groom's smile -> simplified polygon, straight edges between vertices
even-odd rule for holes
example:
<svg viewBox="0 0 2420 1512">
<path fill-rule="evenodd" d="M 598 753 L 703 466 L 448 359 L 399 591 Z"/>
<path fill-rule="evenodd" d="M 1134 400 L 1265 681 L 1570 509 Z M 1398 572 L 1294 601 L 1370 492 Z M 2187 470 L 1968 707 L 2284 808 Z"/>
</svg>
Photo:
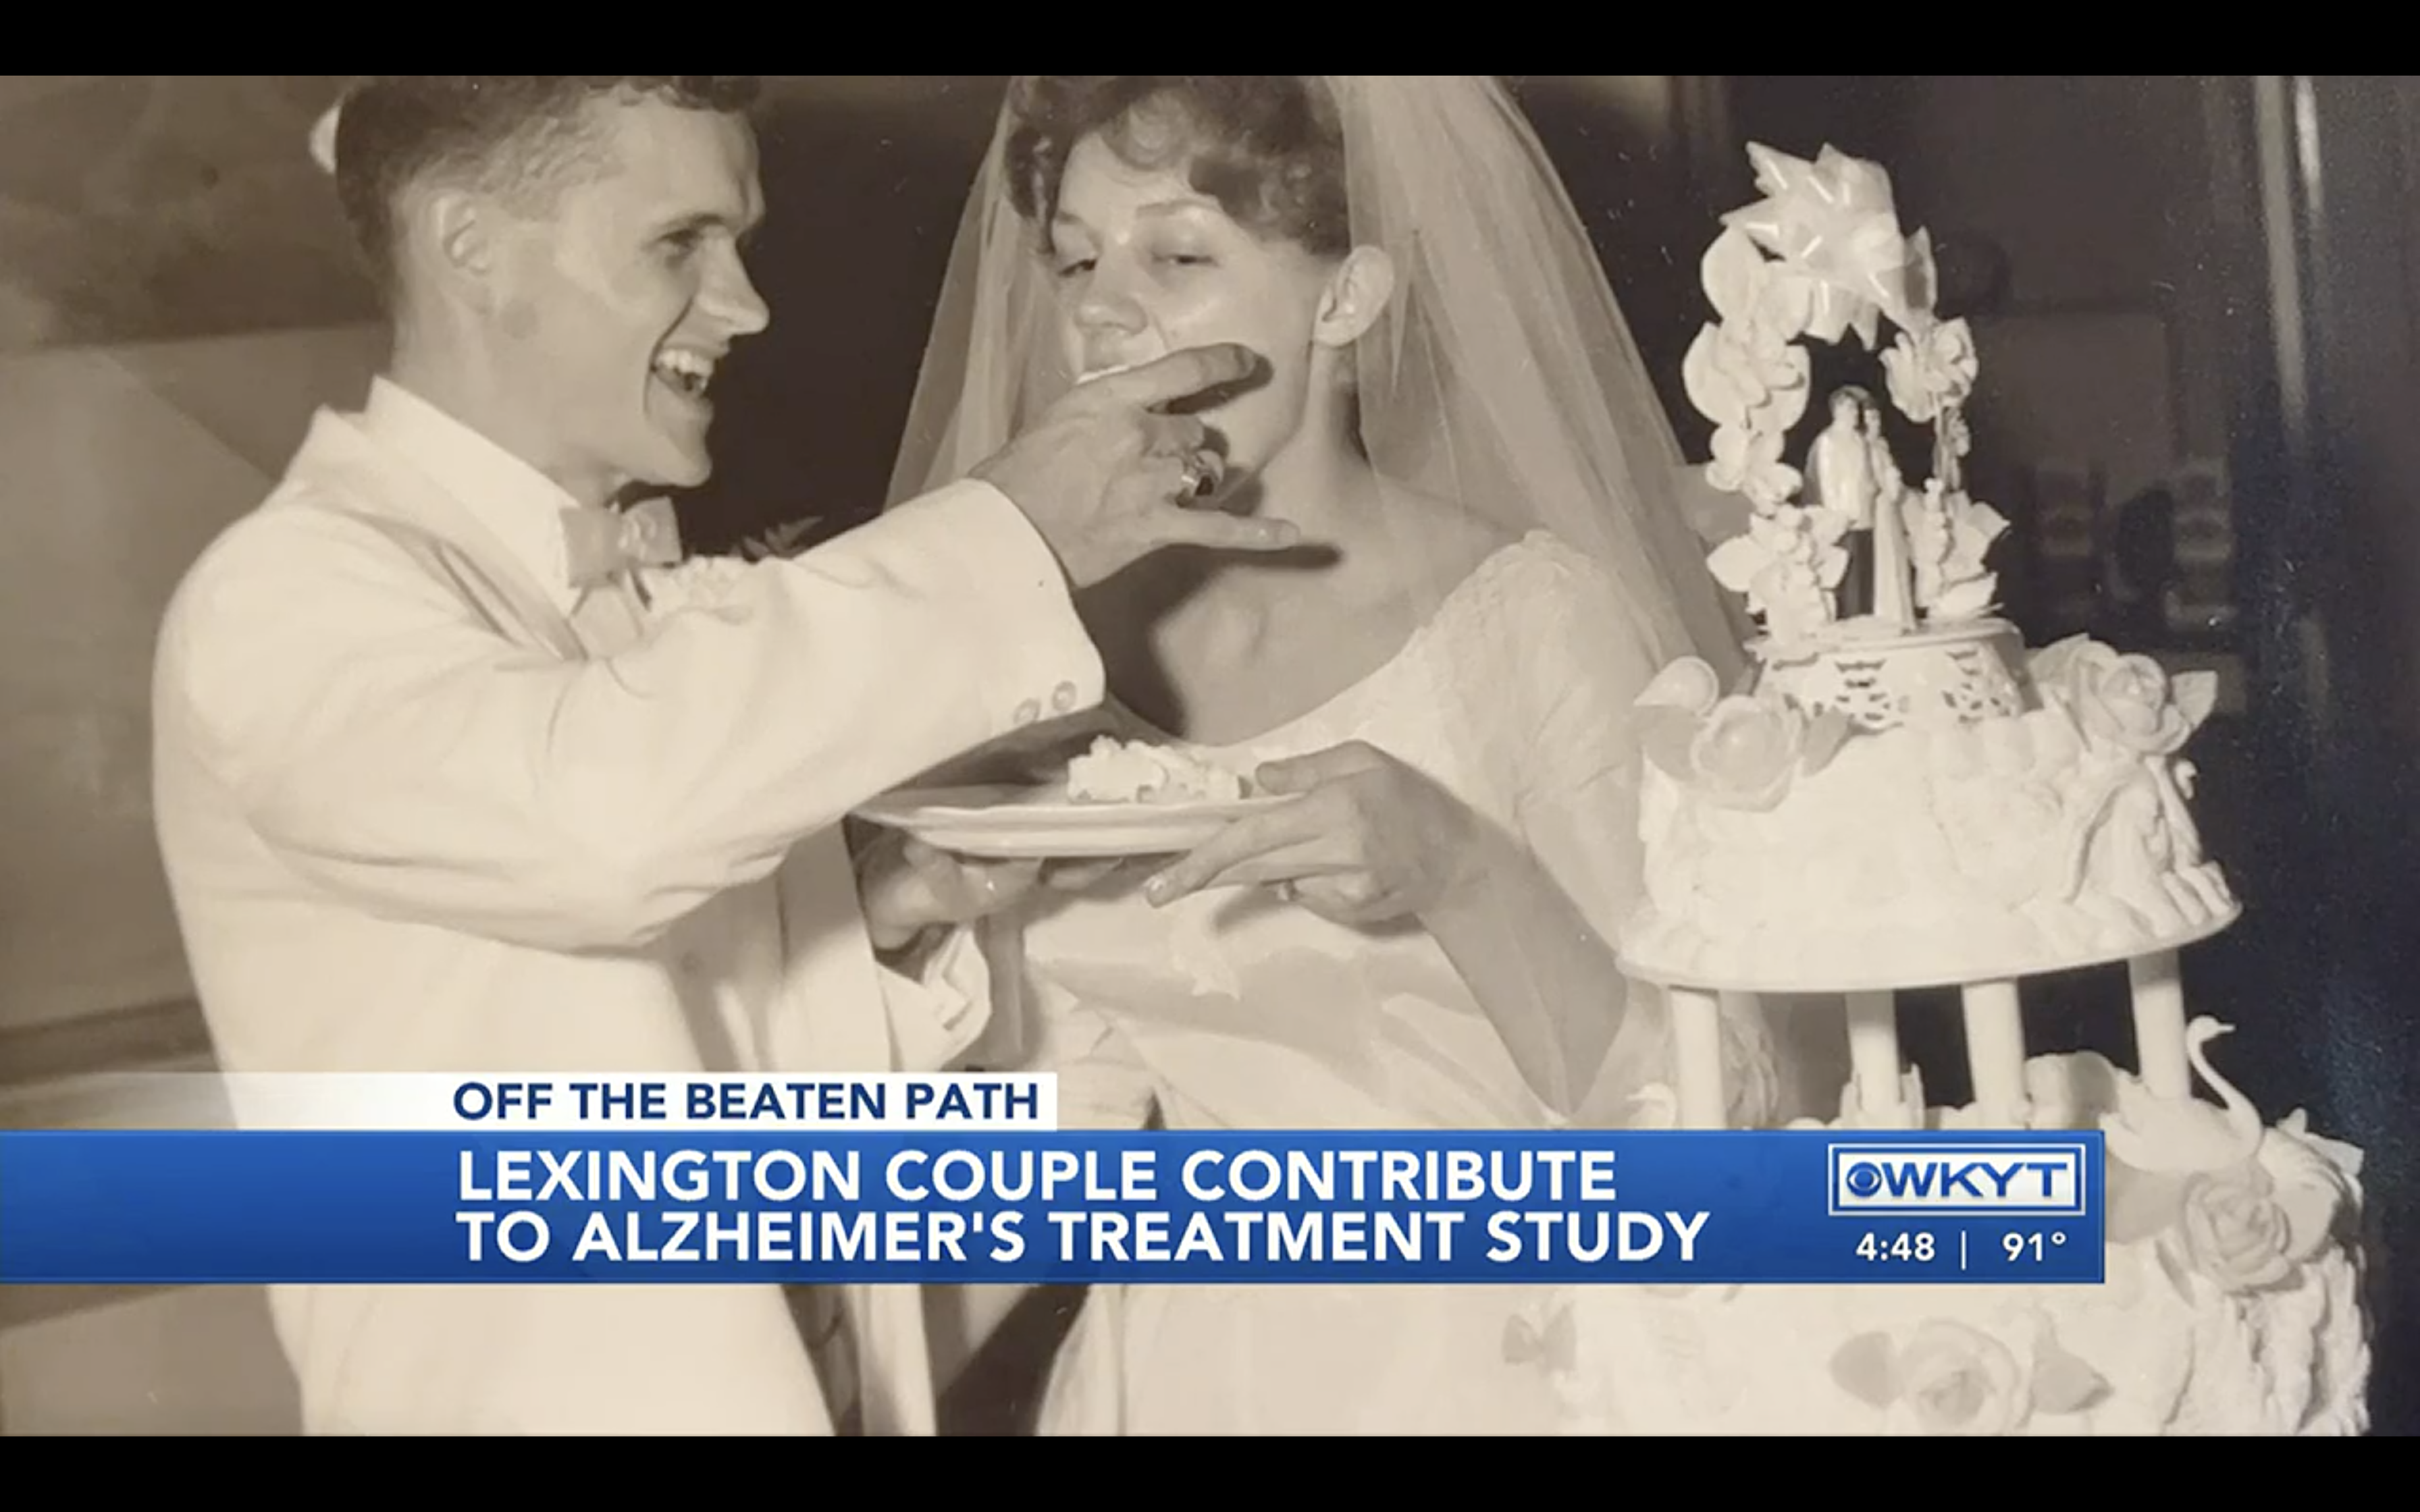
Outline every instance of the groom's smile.
<svg viewBox="0 0 2420 1512">
<path fill-rule="evenodd" d="M 721 357 L 688 348 L 668 347 L 658 351 L 653 366 L 656 379 L 688 399 L 704 402 Z"/>
<path fill-rule="evenodd" d="M 514 293 L 531 311 L 528 335 L 507 346 L 506 360 L 524 402 L 545 405 L 554 460 L 548 470 L 578 496 L 601 501 L 631 486 L 685 488 L 702 486 L 713 472 L 708 440 L 714 410 L 710 391 L 734 343 L 767 328 L 770 315 L 745 270 L 741 249 L 763 213 L 754 140 L 739 118 L 650 100 L 598 103 L 592 169 L 557 196 L 551 216 L 532 226 L 534 256 L 519 270 Z"/>
</svg>

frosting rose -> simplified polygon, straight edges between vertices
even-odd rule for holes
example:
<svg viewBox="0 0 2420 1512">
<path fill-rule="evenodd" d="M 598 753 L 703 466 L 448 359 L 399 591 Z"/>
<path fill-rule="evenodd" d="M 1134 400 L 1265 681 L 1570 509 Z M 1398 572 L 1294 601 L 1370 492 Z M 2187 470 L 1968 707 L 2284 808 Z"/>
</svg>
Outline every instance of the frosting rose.
<svg viewBox="0 0 2420 1512">
<path fill-rule="evenodd" d="M 2062 1348 L 2048 1319 L 2038 1319 L 2033 1369 L 2028 1376 L 2010 1350 L 1997 1340 L 1955 1321 L 1934 1320 L 1922 1325 L 1903 1349 L 1880 1331 L 1851 1337 L 1833 1356 L 1830 1366 L 1833 1381 L 1849 1395 L 1877 1409 L 1895 1410 L 1918 1431 L 1934 1436 L 2001 1436 L 2019 1430 L 2038 1413 L 2051 1418 L 2086 1412 L 2109 1396 L 2110 1384 L 2092 1365 Z"/>
<path fill-rule="evenodd" d="M 1812 721 L 1798 709 L 1776 699 L 1735 694 L 1700 706 L 1642 701 L 1644 743 L 1650 761 L 1705 801 L 1719 808 L 1767 812 L 1787 795 L 1799 770 L 1820 770 L 1846 733 L 1844 718 L 1830 712 Z"/>
<path fill-rule="evenodd" d="M 1986 1437 L 2009 1434 L 2023 1426 L 2030 1412 L 2031 1394 L 2028 1381 L 2009 1350 L 1997 1341 L 1960 1323 L 1937 1320 L 1923 1325 L 1896 1357 L 1895 1369 L 1899 1401 L 1920 1430 L 1929 1435 Z"/>
<path fill-rule="evenodd" d="M 2299 1113 L 2280 1126 L 2265 1132 L 2257 1161 L 2273 1184 L 2273 1198 L 2286 1223 L 2288 1258 L 2302 1264 L 2314 1259 L 2336 1239 L 2344 1214 L 2359 1205 L 2358 1151 L 2306 1134 Z"/>
<path fill-rule="evenodd" d="M 1797 730 L 1787 710 L 1746 698 L 1730 698 L 1720 702 L 1705 720 L 1692 745 L 1692 764 L 1699 786 L 1716 801 L 1731 807 L 1771 809 L 1786 793 L 1798 752 Z"/>
<path fill-rule="evenodd" d="M 2187 1265 L 2226 1292 L 2242 1293 L 2276 1286 L 2295 1273 L 2292 1224 L 2274 1197 L 2274 1183 L 2264 1165 L 2247 1163 L 2222 1171 L 2196 1173 L 2186 1180 L 2173 1242 Z"/>
<path fill-rule="evenodd" d="M 2203 673 L 2171 681 L 2160 664 L 2149 656 L 2121 653 L 2081 636 L 2047 649 L 2034 662 L 2035 680 L 2046 694 L 2062 702 L 2088 738 L 2144 755 L 2165 756 L 2181 748 L 2211 710 L 2215 683 Z"/>
</svg>

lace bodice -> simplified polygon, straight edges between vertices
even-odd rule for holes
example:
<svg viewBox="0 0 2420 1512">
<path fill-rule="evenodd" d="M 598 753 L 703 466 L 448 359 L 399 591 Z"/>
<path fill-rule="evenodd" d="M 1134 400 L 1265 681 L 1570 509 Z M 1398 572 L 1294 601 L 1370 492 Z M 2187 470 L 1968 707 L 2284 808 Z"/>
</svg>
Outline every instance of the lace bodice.
<svg viewBox="0 0 2420 1512">
<path fill-rule="evenodd" d="M 1378 933 L 1340 927 L 1259 888 L 1222 889 L 1154 910 L 1132 873 L 1093 894 L 1054 903 L 1026 932 L 1034 1065 L 1060 1072 L 1063 1127 L 1132 1127 L 1156 1103 L 1171 1128 L 1536 1128 L 1559 1121 L 1525 1084 L 1491 1022 L 1439 948 L 1417 928 Z M 1385 665 L 1312 710 L 1252 740 L 1217 747 L 1177 741 L 1114 705 L 1096 723 L 1125 737 L 1171 744 L 1241 766 L 1361 740 L 1404 761 L 1528 842 L 1608 940 L 1640 894 L 1632 702 L 1657 670 L 1652 646 L 1592 563 L 1553 536 L 1535 532 L 1485 559 Z M 1597 1105 L 1664 1075 L 1661 1000 L 1638 988 Z"/>
</svg>

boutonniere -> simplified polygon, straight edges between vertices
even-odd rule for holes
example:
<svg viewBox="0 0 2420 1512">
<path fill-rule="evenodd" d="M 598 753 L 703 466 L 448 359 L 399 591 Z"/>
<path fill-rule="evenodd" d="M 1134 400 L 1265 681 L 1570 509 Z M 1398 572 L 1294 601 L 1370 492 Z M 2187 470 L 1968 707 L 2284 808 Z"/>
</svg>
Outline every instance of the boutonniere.
<svg viewBox="0 0 2420 1512">
<path fill-rule="evenodd" d="M 808 548 L 811 536 L 820 521 L 811 518 L 792 521 L 743 539 L 737 548 L 741 557 L 750 563 L 776 558 L 793 558 Z"/>
</svg>

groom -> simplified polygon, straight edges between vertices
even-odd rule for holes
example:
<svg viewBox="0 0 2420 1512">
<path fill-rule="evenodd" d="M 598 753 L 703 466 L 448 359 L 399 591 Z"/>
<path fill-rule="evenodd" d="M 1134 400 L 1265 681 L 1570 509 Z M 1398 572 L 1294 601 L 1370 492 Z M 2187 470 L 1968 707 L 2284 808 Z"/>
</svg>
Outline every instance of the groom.
<svg viewBox="0 0 2420 1512">
<path fill-rule="evenodd" d="M 1074 395 L 967 481 L 813 551 L 679 584 L 625 570 L 669 554 L 617 501 L 706 480 L 715 365 L 768 316 L 739 259 L 760 209 L 747 80 L 706 76 L 380 76 L 345 102 L 334 151 L 341 200 L 380 278 L 395 337 L 391 363 L 360 413 L 321 412 L 276 491 L 202 554 L 163 625 L 154 690 L 158 834 L 199 993 L 226 1072 L 648 1072 L 941 1070 L 978 1035 L 989 1010 L 984 956 L 958 925 L 991 904 L 982 874 L 915 887 L 869 881 L 880 935 L 923 946 L 878 957 L 838 825 L 851 807 L 976 745 L 1100 698 L 1103 673 L 1069 594 L 1171 542 L 1260 549 L 1287 544 L 1285 531 L 1179 507 L 1202 429 L 1151 408 L 1247 374 L 1243 353 L 1193 351 Z M 830 1434 L 839 1412 L 777 1287 L 279 1287 L 271 1304 L 313 1433 Z M 931 1391 L 914 1288 L 861 1289 L 847 1300 L 869 1431 L 932 1432 Z"/>
</svg>

